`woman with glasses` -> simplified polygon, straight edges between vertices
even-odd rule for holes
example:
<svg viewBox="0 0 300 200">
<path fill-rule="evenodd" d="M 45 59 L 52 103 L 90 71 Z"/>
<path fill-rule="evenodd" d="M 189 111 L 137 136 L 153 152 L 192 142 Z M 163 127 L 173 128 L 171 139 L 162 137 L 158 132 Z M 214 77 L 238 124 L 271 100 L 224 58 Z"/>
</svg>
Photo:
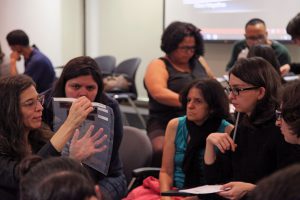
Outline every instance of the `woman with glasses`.
<svg viewBox="0 0 300 200">
<path fill-rule="evenodd" d="M 16 75 L 18 76 L 7 77 L 0 79 L 0 108 L 1 112 L 0 119 L 0 199 L 11 200 L 17 199 L 18 191 L 19 177 L 18 170 L 20 161 L 28 155 L 37 154 L 45 158 L 51 156 L 59 156 L 64 146 L 80 124 L 84 121 L 87 116 L 93 109 L 90 101 L 85 97 L 80 98 L 72 104 L 69 114 L 65 122 L 54 135 L 49 135 L 49 132 L 41 128 L 42 122 L 42 116 L 44 97 L 39 95 L 36 90 L 35 84 L 31 78 L 25 75 Z M 80 161 L 86 158 L 92 154 L 99 151 L 95 146 L 102 130 L 99 130 L 96 137 L 83 138 L 73 142 L 83 142 L 94 147 L 94 148 L 84 151 L 81 149 L 72 149 L 70 156 Z"/>
<path fill-rule="evenodd" d="M 53 118 L 52 97 L 66 97 L 79 99 L 85 97 L 90 101 L 95 102 L 99 102 L 112 108 L 114 115 L 114 128 L 113 145 L 111 153 L 111 158 L 107 175 L 105 175 L 87 166 L 85 166 L 89 171 L 93 179 L 99 184 L 102 195 L 104 199 L 110 199 L 117 200 L 122 198 L 126 193 L 126 181 L 121 162 L 118 153 L 123 134 L 123 127 L 120 109 L 117 101 L 107 96 L 103 91 L 103 87 L 102 74 L 95 60 L 87 56 L 80 56 L 70 60 L 64 67 L 60 77 L 57 81 L 52 89 L 45 92 L 46 97 L 45 108 L 43 112 L 43 121 L 46 122 L 53 130 Z"/>
<path fill-rule="evenodd" d="M 204 48 L 203 39 L 199 29 L 192 24 L 178 21 L 170 24 L 163 33 L 161 40 L 161 49 L 165 54 L 164 56 L 153 60 L 148 66 L 144 78 L 144 84 L 148 94 L 149 100 L 149 119 L 147 123 L 147 132 L 150 139 L 151 140 L 154 153 L 152 166 L 160 167 L 165 132 L 167 124 L 171 119 L 184 115 L 185 111 L 181 106 L 179 99 L 179 92 L 190 83 L 197 78 L 212 77 L 213 75 L 204 58 Z"/>
<path fill-rule="evenodd" d="M 276 110 L 276 117 L 277 115 L 276 125 L 279 126 L 286 142 L 293 144 L 297 144 L 300 145 L 300 100 L 299 102 L 300 96 L 300 81 L 298 80 L 286 84 L 284 88 L 282 93 L 281 104 L 280 109 Z"/>
<path fill-rule="evenodd" d="M 238 61 L 229 73 L 229 98 L 237 113 L 237 121 L 232 135 L 215 133 L 209 135 L 207 138 L 205 154 L 205 173 L 207 180 L 210 184 L 224 184 L 221 189 L 225 190 L 217 194 L 226 199 L 241 199 L 246 198 L 246 194 L 254 188 L 257 181 L 279 169 L 287 165 L 297 161 L 292 153 L 293 147 L 285 142 L 280 132 L 279 128 L 275 126 L 275 110 L 279 107 L 278 98 L 278 90 L 281 85 L 279 75 L 267 60 L 257 57 L 242 59 Z"/>
</svg>

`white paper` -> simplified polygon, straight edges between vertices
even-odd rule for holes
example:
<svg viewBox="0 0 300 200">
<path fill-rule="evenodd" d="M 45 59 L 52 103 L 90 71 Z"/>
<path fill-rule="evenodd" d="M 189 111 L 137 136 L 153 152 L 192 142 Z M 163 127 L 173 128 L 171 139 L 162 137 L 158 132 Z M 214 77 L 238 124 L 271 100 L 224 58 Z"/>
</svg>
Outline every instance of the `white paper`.
<svg viewBox="0 0 300 200">
<path fill-rule="evenodd" d="M 221 185 L 203 185 L 205 186 L 201 186 L 188 189 L 179 190 L 179 192 L 184 192 L 194 194 L 205 194 L 216 193 L 224 190 L 219 189 L 223 186 Z"/>
</svg>

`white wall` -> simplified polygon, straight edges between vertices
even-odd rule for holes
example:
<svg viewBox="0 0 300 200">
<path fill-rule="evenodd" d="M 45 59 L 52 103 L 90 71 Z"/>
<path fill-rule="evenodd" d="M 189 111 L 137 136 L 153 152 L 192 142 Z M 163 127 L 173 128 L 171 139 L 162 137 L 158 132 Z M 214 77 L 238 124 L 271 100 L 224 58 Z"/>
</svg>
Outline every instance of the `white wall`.
<svg viewBox="0 0 300 200">
<path fill-rule="evenodd" d="M 82 0 L 33 0 L 1 0 L 0 13 L 0 22 L 1 26 L 0 31 L 0 40 L 2 48 L 6 55 L 6 61 L 9 57 L 10 51 L 6 41 L 6 36 L 11 30 L 18 29 L 24 30 L 28 35 L 30 39 L 30 44 L 36 44 L 40 50 L 48 56 L 52 62 L 54 66 L 63 65 L 70 59 L 78 55 L 82 55 L 83 51 L 83 38 L 82 23 L 83 25 L 82 16 L 83 15 L 82 8 Z"/>
<path fill-rule="evenodd" d="M 136 79 L 137 86 L 140 99 L 147 96 L 143 86 L 143 77 L 147 64 L 153 59 L 163 55 L 159 48 L 160 44 L 160 38 L 163 28 L 163 0 L 87 0 L 87 55 L 93 56 L 93 57 L 106 54 L 114 55 L 117 59 L 118 63 L 125 59 L 132 57 L 140 57 L 142 62 L 137 72 Z"/>
<path fill-rule="evenodd" d="M 87 45 L 86 54 L 93 57 L 99 55 L 110 54 L 116 56 L 118 62 L 128 58 L 138 56 L 142 58 L 142 62 L 138 70 L 136 79 L 139 95 L 139 99 L 145 99 L 147 96 L 143 86 L 143 77 L 147 64 L 153 59 L 163 55 L 159 47 L 163 24 L 163 0 L 86 0 Z M 50 58 L 55 66 L 62 65 L 72 58 L 83 54 L 83 15 L 82 10 L 83 0 L 0 0 L 0 41 L 4 52 L 8 55 L 10 51 L 5 38 L 7 33 L 12 30 L 18 28 L 24 29 L 28 33 L 32 43 L 37 44 L 40 49 Z M 206 59 L 217 76 L 222 76 L 225 72 L 225 66 L 230 56 L 232 44 L 216 43 L 206 43 Z M 300 61 L 300 48 L 289 44 L 287 46 L 290 51 L 293 61 Z"/>
</svg>

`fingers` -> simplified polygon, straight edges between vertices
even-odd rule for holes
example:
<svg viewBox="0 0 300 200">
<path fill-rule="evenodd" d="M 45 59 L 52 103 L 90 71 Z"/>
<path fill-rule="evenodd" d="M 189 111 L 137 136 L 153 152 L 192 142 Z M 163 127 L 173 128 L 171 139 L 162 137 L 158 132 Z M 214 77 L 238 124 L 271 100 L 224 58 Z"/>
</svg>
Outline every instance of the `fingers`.
<svg viewBox="0 0 300 200">
<path fill-rule="evenodd" d="M 90 138 L 94 129 L 94 125 L 91 125 L 86 132 L 84 136 L 86 138 Z"/>
<path fill-rule="evenodd" d="M 226 133 L 213 133 L 208 136 L 208 141 L 212 144 L 216 146 L 222 153 L 225 153 L 226 150 L 230 150 L 235 151 L 236 147 L 236 145 L 230 136 Z"/>
<path fill-rule="evenodd" d="M 229 182 L 229 183 L 222 185 L 220 189 L 223 190 L 227 191 L 228 190 L 232 188 L 233 187 L 233 183 Z"/>
<path fill-rule="evenodd" d="M 103 128 L 99 128 L 99 129 L 92 137 L 93 142 L 94 141 L 98 139 L 100 136 L 100 134 L 101 136 L 104 130 Z"/>
<path fill-rule="evenodd" d="M 102 198 L 102 196 L 99 185 L 95 185 L 95 192 L 98 200 L 101 200 Z"/>
<path fill-rule="evenodd" d="M 79 133 L 80 135 L 79 129 L 76 129 L 74 133 L 74 135 L 72 139 L 71 143 L 74 143 L 74 141 L 77 141 L 79 137 Z"/>
<path fill-rule="evenodd" d="M 95 153 L 100 153 L 106 150 L 107 149 L 107 145 L 104 145 L 99 148 L 96 148 L 95 151 Z"/>
<path fill-rule="evenodd" d="M 106 140 L 108 136 L 107 135 L 103 135 L 101 138 L 96 141 L 95 140 L 94 146 L 96 147 L 100 145 Z"/>
</svg>

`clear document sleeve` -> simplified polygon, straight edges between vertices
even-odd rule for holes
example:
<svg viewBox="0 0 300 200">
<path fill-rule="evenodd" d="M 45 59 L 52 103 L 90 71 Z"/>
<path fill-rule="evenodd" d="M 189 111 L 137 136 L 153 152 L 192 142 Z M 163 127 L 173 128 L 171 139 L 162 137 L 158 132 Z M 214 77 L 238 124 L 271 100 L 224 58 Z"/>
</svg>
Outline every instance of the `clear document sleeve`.
<svg viewBox="0 0 300 200">
<path fill-rule="evenodd" d="M 96 102 L 92 103 L 94 110 L 88 115 L 86 120 L 78 127 L 80 131 L 79 139 L 84 135 L 90 126 L 90 125 L 94 125 L 94 129 L 93 134 L 100 128 L 104 129 L 103 133 L 100 137 L 104 134 L 108 136 L 102 145 L 106 145 L 107 149 L 101 153 L 97 153 L 93 155 L 87 159 L 81 162 L 87 165 L 105 175 L 107 175 L 110 163 L 112 151 L 113 144 L 114 130 L 114 116 L 113 111 L 110 107 Z M 54 127 L 54 131 L 57 131 L 59 127 L 63 124 L 67 117 L 72 103 L 76 99 L 72 98 L 53 98 Z M 63 149 L 62 154 L 64 156 L 69 156 L 69 149 L 72 137 L 67 143 Z"/>
</svg>

